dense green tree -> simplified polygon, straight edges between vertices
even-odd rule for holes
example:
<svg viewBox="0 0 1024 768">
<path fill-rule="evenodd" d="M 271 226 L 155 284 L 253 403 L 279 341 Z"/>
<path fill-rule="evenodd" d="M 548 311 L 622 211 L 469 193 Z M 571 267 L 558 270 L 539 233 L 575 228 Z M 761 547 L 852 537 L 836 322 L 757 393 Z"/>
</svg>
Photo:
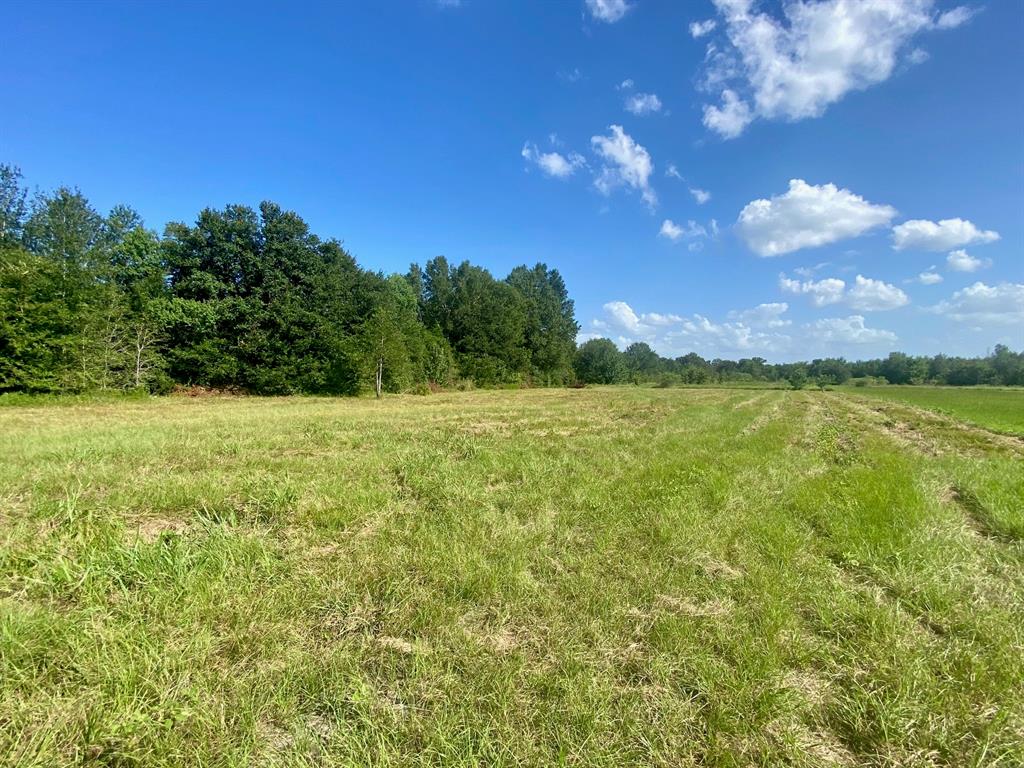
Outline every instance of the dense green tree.
<svg viewBox="0 0 1024 768">
<path fill-rule="evenodd" d="M 650 380 L 663 370 L 662 360 L 646 342 L 636 342 L 629 345 L 624 352 L 623 355 L 628 375 L 632 381 Z"/>
<path fill-rule="evenodd" d="M 10 248 L 21 243 L 23 226 L 27 212 L 26 198 L 27 194 L 21 183 L 22 175 L 20 169 L 12 165 L 0 164 L 0 248 Z"/>
<path fill-rule="evenodd" d="M 579 329 L 574 313 L 574 303 L 569 297 L 564 281 L 557 270 L 550 269 L 544 264 L 538 263 L 531 269 L 524 265 L 513 269 L 506 281 L 522 298 L 525 315 L 523 336 L 530 363 L 530 374 L 534 381 L 545 384 L 563 384 L 572 379 L 572 364 L 576 346 L 575 339 Z"/>
<path fill-rule="evenodd" d="M 77 391 L 83 387 L 79 376 L 81 325 L 77 307 L 65 296 L 62 268 L 52 261 L 17 247 L 0 247 L 0 391 L 50 392 L 59 391 Z"/>
<path fill-rule="evenodd" d="M 603 338 L 587 340 L 577 351 L 574 362 L 574 368 L 577 379 L 581 382 L 591 384 L 612 384 L 624 382 L 627 376 L 627 369 L 624 357 L 612 341 Z"/>
</svg>

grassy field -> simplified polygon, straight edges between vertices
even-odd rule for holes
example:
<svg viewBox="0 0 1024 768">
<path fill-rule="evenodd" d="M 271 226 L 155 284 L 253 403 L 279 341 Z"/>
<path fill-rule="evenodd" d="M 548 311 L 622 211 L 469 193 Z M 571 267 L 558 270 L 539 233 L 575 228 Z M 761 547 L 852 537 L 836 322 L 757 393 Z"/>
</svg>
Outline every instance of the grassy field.
<svg viewBox="0 0 1024 768">
<path fill-rule="evenodd" d="M 959 388 L 949 387 L 912 386 L 908 387 L 878 387 L 860 388 L 849 390 L 854 393 L 933 410 L 991 429 L 1017 435 L 1024 435 L 1024 389 L 1003 389 L 964 387 Z"/>
<path fill-rule="evenodd" d="M 771 766 L 1021 766 L 1024 749 L 1024 440 L 972 427 L 945 415 L 839 392 L 602 388 L 585 390 L 489 392 L 369 400 L 205 398 L 0 409 L 0 762 L 7 766 L 390 766 L 548 765 Z"/>
</svg>

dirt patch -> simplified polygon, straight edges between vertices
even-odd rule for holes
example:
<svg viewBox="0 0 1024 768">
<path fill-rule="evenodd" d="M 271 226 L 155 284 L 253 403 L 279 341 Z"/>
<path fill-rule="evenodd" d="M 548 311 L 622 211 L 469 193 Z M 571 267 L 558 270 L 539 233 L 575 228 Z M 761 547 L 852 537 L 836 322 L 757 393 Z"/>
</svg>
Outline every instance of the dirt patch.
<svg viewBox="0 0 1024 768">
<path fill-rule="evenodd" d="M 408 655 L 413 654 L 416 650 L 416 645 L 410 641 L 400 638 L 389 636 L 379 636 L 374 639 L 376 643 L 382 647 L 395 651 L 404 655 Z"/>
<path fill-rule="evenodd" d="M 157 541 L 166 535 L 184 535 L 190 527 L 185 521 L 159 518 L 150 518 L 139 522 L 137 528 L 137 537 L 147 544 Z"/>
</svg>

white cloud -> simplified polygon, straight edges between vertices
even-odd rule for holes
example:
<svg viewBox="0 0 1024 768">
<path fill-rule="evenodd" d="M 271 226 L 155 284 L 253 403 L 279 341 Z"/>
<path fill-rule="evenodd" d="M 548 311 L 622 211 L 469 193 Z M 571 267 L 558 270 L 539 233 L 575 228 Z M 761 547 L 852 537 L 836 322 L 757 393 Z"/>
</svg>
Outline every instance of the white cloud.
<svg viewBox="0 0 1024 768">
<path fill-rule="evenodd" d="M 711 198 L 711 192 L 697 188 L 689 188 L 689 191 L 699 205 L 702 205 L 708 202 Z"/>
<path fill-rule="evenodd" d="M 809 296 L 814 307 L 822 307 L 835 304 L 844 303 L 854 309 L 864 311 L 878 311 L 892 309 L 907 305 L 910 301 L 905 292 L 893 285 L 886 282 L 857 275 L 853 284 L 848 290 L 845 280 L 835 278 L 802 281 L 789 278 L 784 274 L 779 275 L 779 288 L 786 293 Z"/>
<path fill-rule="evenodd" d="M 831 344 L 856 344 L 893 343 L 897 341 L 897 336 L 891 331 L 866 327 L 864 317 L 860 315 L 853 315 L 843 318 L 831 318 L 819 319 L 802 327 L 809 340 L 820 343 Z"/>
<path fill-rule="evenodd" d="M 565 82 L 572 84 L 580 81 L 583 77 L 581 70 L 577 67 L 567 71 L 565 70 L 557 72 L 559 78 Z"/>
<path fill-rule="evenodd" d="M 736 92 L 730 89 L 724 89 L 722 93 L 722 106 L 705 105 L 703 112 L 703 124 L 718 133 L 724 138 L 730 139 L 739 136 L 752 121 L 753 117 L 750 107 Z"/>
<path fill-rule="evenodd" d="M 777 302 L 773 303 L 762 303 L 751 309 L 739 311 L 735 310 L 731 311 L 727 314 L 728 319 L 738 321 L 754 327 L 767 327 L 772 328 L 783 327 L 791 325 L 791 320 L 782 319 L 782 315 L 788 311 L 789 305 L 785 302 Z"/>
<path fill-rule="evenodd" d="M 935 26 L 939 29 L 952 29 L 962 25 L 968 21 L 976 14 L 977 10 L 964 6 L 959 6 L 941 14 L 935 22 Z"/>
<path fill-rule="evenodd" d="M 683 177 L 680 173 L 678 169 L 674 164 L 670 164 L 667 169 L 665 173 L 666 177 L 672 177 L 683 181 Z"/>
<path fill-rule="evenodd" d="M 616 88 L 618 90 L 631 90 L 634 86 L 634 81 L 627 78 L 620 83 Z"/>
<path fill-rule="evenodd" d="M 641 116 L 657 112 L 661 110 L 662 104 L 657 94 L 639 93 L 630 96 L 626 99 L 625 106 L 626 110 L 637 116 Z"/>
<path fill-rule="evenodd" d="M 577 153 L 570 153 L 566 156 L 556 152 L 545 153 L 539 150 L 535 144 L 526 142 L 521 151 L 521 156 L 528 161 L 538 166 L 546 175 L 561 179 L 568 178 L 579 168 L 585 166 L 585 159 Z"/>
<path fill-rule="evenodd" d="M 586 6 L 594 18 L 607 23 L 614 23 L 622 19 L 625 15 L 632 7 L 626 0 L 586 0 Z"/>
<path fill-rule="evenodd" d="M 894 249 L 916 249 L 930 251 L 942 251 L 977 243 L 988 243 L 1000 239 L 998 232 L 978 229 L 971 221 L 957 218 L 934 221 L 926 220 L 910 220 L 896 226 L 892 229 Z"/>
<path fill-rule="evenodd" d="M 640 317 L 644 323 L 654 326 L 662 327 L 671 325 L 683 321 L 680 316 L 673 314 L 645 313 Z"/>
<path fill-rule="evenodd" d="M 929 60 L 930 56 L 924 49 L 916 48 L 908 55 L 907 60 L 910 64 L 919 65 Z"/>
<path fill-rule="evenodd" d="M 847 293 L 846 302 L 853 309 L 865 311 L 877 311 L 894 309 L 908 304 L 910 300 L 906 293 L 894 285 L 877 280 L 857 275 L 854 284 Z"/>
<path fill-rule="evenodd" d="M 1001 283 L 995 286 L 989 286 L 982 282 L 977 282 L 972 285 L 955 292 L 949 300 L 943 301 L 931 308 L 933 312 L 944 315 L 959 322 L 986 325 L 1015 325 L 1024 327 L 1024 283 Z"/>
<path fill-rule="evenodd" d="M 779 281 L 779 287 L 784 292 L 799 295 L 809 295 L 812 303 L 815 307 L 822 307 L 840 302 L 844 299 L 846 283 L 842 280 L 837 278 L 826 278 L 818 281 L 808 280 L 803 282 L 789 278 L 784 274 L 780 274 Z"/>
<path fill-rule="evenodd" d="M 932 266 L 926 271 L 919 274 L 916 281 L 923 285 L 932 285 L 940 283 L 943 281 L 942 275 L 933 271 L 936 267 Z"/>
<path fill-rule="evenodd" d="M 950 270 L 970 273 L 991 265 L 991 261 L 987 259 L 983 260 L 972 256 L 962 249 L 958 249 L 950 252 L 946 259 L 947 266 Z"/>
<path fill-rule="evenodd" d="M 830 265 L 830 262 L 822 262 L 812 266 L 806 267 L 798 267 L 793 270 L 799 276 L 809 279 L 818 271 Z"/>
<path fill-rule="evenodd" d="M 657 203 L 657 197 L 650 185 L 649 180 L 654 168 L 650 155 L 645 148 L 636 142 L 618 125 L 610 125 L 610 136 L 593 136 L 591 140 L 594 151 L 606 162 L 595 181 L 595 187 L 607 196 L 618 186 L 626 186 L 639 191 L 645 202 L 653 208 Z"/>
<path fill-rule="evenodd" d="M 662 224 L 659 232 L 659 236 L 665 237 L 675 242 L 682 239 L 697 241 L 705 239 L 709 236 L 706 228 L 692 220 L 688 220 L 685 227 L 678 225 L 670 219 L 665 219 Z M 690 250 L 700 250 L 702 243 L 697 247 L 693 247 L 695 243 L 690 243 Z"/>
<path fill-rule="evenodd" d="M 669 219 L 665 219 L 662 224 L 658 235 L 675 241 L 679 240 L 684 234 L 684 230 Z"/>
<path fill-rule="evenodd" d="M 614 324 L 620 328 L 635 334 L 642 332 L 643 326 L 639 317 L 628 303 L 621 301 L 612 301 L 603 305 L 604 310 Z"/>
<path fill-rule="evenodd" d="M 887 80 L 893 73 L 908 42 L 921 31 L 955 28 L 969 17 L 967 9 L 954 9 L 934 18 L 931 0 L 827 0 L 782 3 L 783 19 L 759 10 L 754 0 L 715 0 L 730 44 L 726 50 L 709 50 L 703 82 L 708 89 L 724 88 L 725 109 L 705 106 L 705 125 L 728 139 L 739 135 L 754 117 L 792 121 L 818 116 L 850 92 L 863 90 Z M 738 98 L 737 87 L 750 94 L 749 101 Z M 723 110 L 734 117 L 730 120 L 722 117 Z"/>
<path fill-rule="evenodd" d="M 891 206 L 874 204 L 846 189 L 839 189 L 834 184 L 810 185 L 800 179 L 792 179 L 786 193 L 748 203 L 740 213 L 737 225 L 740 235 L 754 252 L 763 257 L 776 256 L 804 248 L 825 245 L 842 239 L 860 235 L 876 227 L 887 225 L 897 213 Z"/>
<path fill-rule="evenodd" d="M 785 316 L 789 308 L 785 302 L 765 303 L 750 309 L 729 311 L 726 321 L 719 322 L 697 313 L 688 316 L 654 313 L 639 313 L 623 300 L 605 303 L 603 317 L 593 319 L 587 331 L 578 337 L 583 340 L 600 336 L 611 338 L 622 348 L 635 341 L 645 341 L 665 356 L 675 356 L 695 351 L 707 357 L 743 357 L 765 355 L 807 359 L 817 354 L 840 355 L 846 350 L 873 344 L 881 348 L 891 348 L 898 338 L 890 331 L 867 327 L 863 316 L 826 318 L 795 327 Z"/>
<path fill-rule="evenodd" d="M 702 37 L 712 32 L 717 26 L 717 21 L 714 19 L 706 19 L 708 20 L 690 22 L 689 29 L 692 38 L 697 39 Z"/>
</svg>

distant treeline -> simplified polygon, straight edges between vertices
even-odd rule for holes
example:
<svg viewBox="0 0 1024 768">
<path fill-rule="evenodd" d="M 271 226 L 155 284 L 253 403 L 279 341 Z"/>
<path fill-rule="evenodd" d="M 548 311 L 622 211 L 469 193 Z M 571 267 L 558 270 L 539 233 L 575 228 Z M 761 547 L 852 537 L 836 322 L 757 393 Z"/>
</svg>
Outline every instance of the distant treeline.
<svg viewBox="0 0 1024 768">
<path fill-rule="evenodd" d="M 623 353 L 611 340 L 601 338 L 588 341 L 577 350 L 575 369 L 578 379 L 585 383 L 657 382 L 662 385 L 734 382 L 783 382 L 799 388 L 810 382 L 817 385 L 868 384 L 934 384 L 956 386 L 985 385 L 1024 385 L 1024 353 L 1015 353 L 1003 345 L 997 345 L 991 355 L 979 358 L 911 356 L 895 351 L 885 358 L 852 362 L 839 358 L 816 359 L 810 362 L 773 364 L 758 356 L 737 361 L 718 359 L 709 361 L 694 353 L 672 359 L 661 357 L 644 342 L 631 344 Z"/>
<path fill-rule="evenodd" d="M 456 385 L 550 385 L 655 381 L 663 385 L 733 381 L 786 381 L 792 384 L 882 380 L 892 383 L 1024 384 L 1024 357 L 1000 346 L 987 358 L 910 357 L 896 352 L 883 360 L 850 363 L 838 358 L 775 366 L 760 358 L 707 361 L 695 354 L 667 360 L 640 342 L 621 352 L 609 339 L 592 339 L 577 349 L 574 307 L 560 273 L 542 264 L 516 267 L 503 281 L 467 261 L 455 266 L 440 256 L 399 276 L 363 270 L 337 240 L 316 237 L 300 217 L 266 201 L 258 212 L 243 206 L 201 210 L 194 225 L 170 222 L 159 236 L 129 207 L 119 206 L 102 216 L 77 189 L 64 188 L 29 199 L 17 168 L 0 164 L 0 392 L 168 391 L 177 385 L 271 394 L 303 393 L 352 394 L 379 386 L 385 391 L 419 391 Z"/>
<path fill-rule="evenodd" d="M 507 383 L 562 384 L 572 381 L 578 324 L 560 273 L 541 264 L 517 267 L 503 281 L 467 262 L 452 266 L 441 256 L 404 274 L 387 276 L 360 268 L 338 241 L 317 238 L 299 216 L 268 202 L 255 211 L 242 205 L 201 211 L 195 224 L 169 223 L 162 237 L 144 226 L 137 212 L 122 205 L 101 216 L 78 190 L 62 188 L 29 201 L 17 168 L 0 165 L 0 392 L 78 392 L 102 389 L 167 391 L 177 384 L 269 394 L 304 393 L 354 394 L 375 386 L 379 374 L 384 391 L 413 391 L 470 381 L 481 386 Z"/>
</svg>

